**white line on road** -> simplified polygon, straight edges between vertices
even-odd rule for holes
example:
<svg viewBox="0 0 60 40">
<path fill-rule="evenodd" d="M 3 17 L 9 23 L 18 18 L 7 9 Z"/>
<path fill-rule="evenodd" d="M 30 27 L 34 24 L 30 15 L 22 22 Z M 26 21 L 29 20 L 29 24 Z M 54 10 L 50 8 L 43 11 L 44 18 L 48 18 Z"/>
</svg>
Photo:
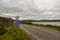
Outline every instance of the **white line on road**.
<svg viewBox="0 0 60 40">
<path fill-rule="evenodd" d="M 35 38 L 37 39 L 35 40 L 41 40 L 41 39 L 34 35 L 34 34 L 23 28 L 20 29 L 22 29 L 29 34 Z"/>
</svg>

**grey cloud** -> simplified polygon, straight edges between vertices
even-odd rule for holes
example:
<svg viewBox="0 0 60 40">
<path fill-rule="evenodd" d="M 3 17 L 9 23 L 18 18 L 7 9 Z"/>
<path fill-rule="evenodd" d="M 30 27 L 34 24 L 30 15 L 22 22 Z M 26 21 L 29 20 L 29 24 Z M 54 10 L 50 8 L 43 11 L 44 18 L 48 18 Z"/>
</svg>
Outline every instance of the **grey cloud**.
<svg viewBox="0 0 60 40">
<path fill-rule="evenodd" d="M 10 14 L 15 14 L 21 17 L 21 18 L 25 18 L 36 19 L 50 19 L 59 18 L 60 17 L 60 13 L 59 15 L 60 11 L 59 7 L 56 7 L 57 3 L 56 4 L 54 8 L 50 9 L 38 9 L 36 6 L 36 4 L 35 6 L 32 0 L 0 0 L 0 14 L 5 14 L 9 13 Z M 52 12 L 52 14 L 48 14 L 51 12 Z M 10 16 L 9 15 L 9 17 L 10 17 Z"/>
</svg>

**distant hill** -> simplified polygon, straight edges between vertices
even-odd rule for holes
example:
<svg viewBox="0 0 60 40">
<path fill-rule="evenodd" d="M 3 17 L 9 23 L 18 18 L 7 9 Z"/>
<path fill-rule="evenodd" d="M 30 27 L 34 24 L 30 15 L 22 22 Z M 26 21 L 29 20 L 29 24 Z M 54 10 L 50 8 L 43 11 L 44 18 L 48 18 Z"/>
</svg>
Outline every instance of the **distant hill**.
<svg viewBox="0 0 60 40">
<path fill-rule="evenodd" d="M 9 26 L 9 25 L 13 24 L 13 22 L 14 20 L 10 18 L 0 17 L 0 27 L 2 25 Z"/>
<path fill-rule="evenodd" d="M 60 22 L 60 20 L 39 20 L 39 22 Z"/>
<path fill-rule="evenodd" d="M 21 20 L 24 22 L 60 22 L 60 20 Z"/>
</svg>

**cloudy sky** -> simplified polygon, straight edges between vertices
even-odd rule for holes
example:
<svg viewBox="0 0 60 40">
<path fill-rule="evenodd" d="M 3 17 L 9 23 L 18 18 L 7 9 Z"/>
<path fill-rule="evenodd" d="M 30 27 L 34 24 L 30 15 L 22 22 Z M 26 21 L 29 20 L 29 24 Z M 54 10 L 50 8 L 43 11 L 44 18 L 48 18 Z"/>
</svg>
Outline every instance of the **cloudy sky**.
<svg viewBox="0 0 60 40">
<path fill-rule="evenodd" d="M 0 16 L 8 17 L 13 18 L 18 15 L 20 18 L 21 19 L 33 19 L 37 20 L 46 19 L 60 19 L 60 1 L 58 0 L 0 0 Z"/>
</svg>

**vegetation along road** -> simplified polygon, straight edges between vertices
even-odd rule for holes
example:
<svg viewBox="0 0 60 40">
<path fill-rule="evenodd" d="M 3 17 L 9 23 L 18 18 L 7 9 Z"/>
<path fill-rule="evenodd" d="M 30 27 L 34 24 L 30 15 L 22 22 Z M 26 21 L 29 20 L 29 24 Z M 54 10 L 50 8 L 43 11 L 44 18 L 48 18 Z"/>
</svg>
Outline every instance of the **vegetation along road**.
<svg viewBox="0 0 60 40">
<path fill-rule="evenodd" d="M 37 27 L 30 25 L 25 24 L 21 24 L 20 28 L 33 40 L 60 40 L 60 31 L 57 31 L 51 30 L 47 28 L 43 28 Z"/>
<path fill-rule="evenodd" d="M 31 39 L 27 37 L 29 36 L 26 36 L 24 32 L 19 28 L 18 27 L 16 32 L 16 27 L 14 25 L 14 20 L 10 18 L 0 17 L 0 40 L 29 40 Z"/>
</svg>

